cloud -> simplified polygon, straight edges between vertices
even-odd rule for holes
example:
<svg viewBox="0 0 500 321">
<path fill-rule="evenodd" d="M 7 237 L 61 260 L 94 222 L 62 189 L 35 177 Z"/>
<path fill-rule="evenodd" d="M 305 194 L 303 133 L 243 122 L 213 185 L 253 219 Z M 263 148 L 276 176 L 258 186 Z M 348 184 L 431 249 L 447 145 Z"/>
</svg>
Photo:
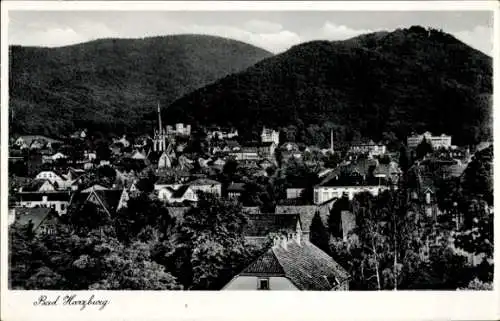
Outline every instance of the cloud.
<svg viewBox="0 0 500 321">
<path fill-rule="evenodd" d="M 9 42 L 13 44 L 20 44 L 28 46 L 33 46 L 56 47 L 70 45 L 84 42 L 101 38 L 119 37 L 120 35 L 107 27 L 106 25 L 97 23 L 86 23 L 77 25 L 73 27 L 51 26 L 45 29 L 36 23 L 34 23 L 27 26 L 28 27 L 26 32 L 11 33 L 9 36 Z"/>
<path fill-rule="evenodd" d="M 493 28 L 488 27 L 479 25 L 475 27 L 471 30 L 465 30 L 457 32 L 452 33 L 456 38 L 469 45 L 493 57 Z"/>
<path fill-rule="evenodd" d="M 31 46 L 39 46 L 54 47 L 83 42 L 87 40 L 86 37 L 79 34 L 73 29 L 68 27 L 69 28 L 53 28 L 45 30 L 27 32 L 22 34 L 14 35 L 10 35 L 10 42 L 16 44 L 21 44 Z"/>
<path fill-rule="evenodd" d="M 377 30 L 361 29 L 353 29 L 348 27 L 344 25 L 338 25 L 329 21 L 327 21 L 321 28 L 319 33 L 327 40 L 343 40 L 357 36 L 362 34 L 375 32 Z"/>
<path fill-rule="evenodd" d="M 212 35 L 239 40 L 262 48 L 270 51 L 274 53 L 278 53 L 287 50 L 291 46 L 300 43 L 301 39 L 299 35 L 293 32 L 286 30 L 281 30 L 277 32 L 262 33 L 252 32 L 245 29 L 229 26 L 217 26 L 195 25 L 183 27 L 183 33 L 190 33 Z"/>
<path fill-rule="evenodd" d="M 250 32 L 257 33 L 278 33 L 283 29 L 282 25 L 277 23 L 266 21 L 261 20 L 257 20 L 253 19 L 255 20 L 251 20 L 244 24 L 244 29 Z"/>
</svg>

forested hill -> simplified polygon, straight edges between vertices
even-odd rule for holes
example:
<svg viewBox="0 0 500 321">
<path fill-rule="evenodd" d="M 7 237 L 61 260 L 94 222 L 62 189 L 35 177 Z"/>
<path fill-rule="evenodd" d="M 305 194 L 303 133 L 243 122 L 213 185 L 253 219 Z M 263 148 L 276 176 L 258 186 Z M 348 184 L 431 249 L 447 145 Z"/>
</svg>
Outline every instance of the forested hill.
<svg viewBox="0 0 500 321">
<path fill-rule="evenodd" d="M 269 52 L 242 42 L 218 37 L 199 35 L 178 35 L 140 39 L 103 39 L 66 47 L 50 48 L 10 46 L 10 99 L 9 106 L 14 113 L 14 117 L 11 130 L 18 133 L 31 133 L 53 135 L 65 134 L 77 128 L 99 129 L 103 131 L 120 131 L 126 129 L 151 129 L 154 113 L 159 99 L 164 107 L 184 95 L 230 74 L 244 69 L 263 59 L 272 56 Z"/>
<path fill-rule="evenodd" d="M 327 134 L 330 128 L 334 128 L 337 141 L 363 135 L 375 139 L 395 137 L 403 138 L 411 131 L 429 130 L 437 134 L 446 133 L 453 135 L 453 143 L 468 143 L 491 135 L 492 58 L 464 44 L 452 36 L 441 31 L 414 26 L 408 29 L 368 34 L 343 41 L 315 41 L 298 45 L 283 53 L 262 61 L 240 73 L 234 74 L 185 96 L 171 105 L 167 111 L 167 117 L 192 122 L 230 124 L 246 130 L 264 125 L 276 127 L 289 126 L 286 134 L 299 140 L 315 141 L 317 133 Z"/>
</svg>

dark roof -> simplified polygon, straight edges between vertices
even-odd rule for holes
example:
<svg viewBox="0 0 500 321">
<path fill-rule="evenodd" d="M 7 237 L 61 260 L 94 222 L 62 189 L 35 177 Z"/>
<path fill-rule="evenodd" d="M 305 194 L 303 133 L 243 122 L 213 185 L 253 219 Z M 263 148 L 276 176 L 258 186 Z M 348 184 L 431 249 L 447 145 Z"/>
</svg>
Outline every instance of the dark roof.
<svg viewBox="0 0 500 321">
<path fill-rule="evenodd" d="M 300 216 L 297 214 L 260 214 L 253 214 L 245 213 L 247 218 L 247 224 L 244 229 L 244 235 L 250 237 L 265 237 L 269 235 L 269 233 L 276 233 L 284 230 L 292 232 L 295 232 L 297 227 L 297 223 L 301 224 L 300 223 Z"/>
<path fill-rule="evenodd" d="M 307 233 L 310 229 L 311 222 L 318 208 L 316 205 L 291 206 L 277 205 L 275 210 L 276 214 L 289 215 L 294 215 L 298 214 L 300 216 L 300 220 L 302 225 L 302 231 Z M 319 213 L 324 224 L 326 224 L 327 220 L 327 215 L 320 215 L 325 213 L 323 211 Z"/>
<path fill-rule="evenodd" d="M 78 192 L 74 194 L 71 199 L 71 204 L 83 205 L 91 196 L 93 193 L 97 198 L 97 204 L 102 205 L 105 210 L 110 214 L 114 214 L 116 212 L 123 190 L 93 190 L 93 191 L 82 193 L 84 192 Z"/>
<path fill-rule="evenodd" d="M 281 275 L 287 278 L 300 290 L 331 290 L 349 278 L 348 272 L 324 252 L 306 240 L 302 240 L 300 244 L 293 240 L 287 242 L 286 249 L 281 246 L 274 246 L 247 267 L 240 275 Z"/>
<path fill-rule="evenodd" d="M 239 274 L 242 275 L 250 275 L 261 274 L 279 276 L 285 276 L 285 272 L 283 268 L 280 264 L 278 260 L 273 251 L 268 251 L 248 266 Z"/>
<path fill-rule="evenodd" d="M 180 198 L 185 194 L 187 190 L 190 186 L 188 185 L 181 185 L 180 187 L 174 190 L 173 188 L 167 188 L 173 193 L 172 196 L 174 198 Z"/>
<path fill-rule="evenodd" d="M 33 230 L 36 230 L 42 223 L 48 219 L 51 212 L 51 208 L 45 208 L 39 207 L 41 208 L 16 208 L 16 218 L 15 222 L 21 225 L 28 225 L 30 220 L 33 224 Z"/>
</svg>

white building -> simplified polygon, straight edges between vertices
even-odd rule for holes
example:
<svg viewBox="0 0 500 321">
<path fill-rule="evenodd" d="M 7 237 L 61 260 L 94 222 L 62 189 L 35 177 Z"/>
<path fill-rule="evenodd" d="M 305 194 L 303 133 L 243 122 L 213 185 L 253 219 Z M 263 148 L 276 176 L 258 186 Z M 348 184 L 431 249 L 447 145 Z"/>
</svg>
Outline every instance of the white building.
<svg viewBox="0 0 500 321">
<path fill-rule="evenodd" d="M 63 215 L 67 213 L 67 209 L 69 204 L 70 196 L 70 192 L 45 191 L 47 192 L 19 192 L 18 195 L 19 199 L 18 206 L 30 208 L 41 207 L 51 208 L 55 210 L 59 215 Z"/>
<path fill-rule="evenodd" d="M 368 192 L 374 196 L 377 196 L 384 191 L 389 189 L 391 187 L 384 185 L 366 185 L 362 186 L 318 186 L 314 188 L 314 203 L 319 204 L 337 198 L 341 198 L 345 193 L 348 197 L 350 201 L 353 199 L 355 195 L 364 192 Z"/>
<path fill-rule="evenodd" d="M 420 135 L 412 135 L 407 138 L 407 145 L 409 149 L 414 149 L 421 143 L 424 138 L 429 142 L 434 149 L 439 149 L 441 148 L 450 149 L 452 144 L 452 137 L 448 135 L 443 134 L 439 136 L 433 136 L 430 132 L 426 132 Z"/>
<path fill-rule="evenodd" d="M 276 144 L 277 147 L 279 144 L 279 132 L 272 129 L 267 129 L 264 127 L 261 134 L 261 142 L 264 143 L 272 142 Z"/>
<path fill-rule="evenodd" d="M 203 178 L 202 179 L 198 179 L 193 181 L 189 183 L 188 184 L 192 190 L 196 193 L 197 192 L 202 192 L 211 194 L 215 195 L 219 197 L 223 194 L 221 193 L 222 185 L 220 182 L 214 180 Z"/>
</svg>

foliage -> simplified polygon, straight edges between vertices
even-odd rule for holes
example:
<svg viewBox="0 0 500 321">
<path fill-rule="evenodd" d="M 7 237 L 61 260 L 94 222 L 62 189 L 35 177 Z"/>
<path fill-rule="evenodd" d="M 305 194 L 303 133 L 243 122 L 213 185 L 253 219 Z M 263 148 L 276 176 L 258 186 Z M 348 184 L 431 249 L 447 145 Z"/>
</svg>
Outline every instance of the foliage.
<svg viewBox="0 0 500 321">
<path fill-rule="evenodd" d="M 322 220 L 318 210 L 314 216 L 311 222 L 310 229 L 310 242 L 317 246 L 319 248 L 328 253 L 330 252 L 329 243 L 329 234 L 327 230 L 322 221 Z"/>
<path fill-rule="evenodd" d="M 196 120 L 201 123 L 225 125 L 230 123 L 243 132 L 249 132 L 264 125 L 281 129 L 283 141 L 287 140 L 328 147 L 332 128 L 336 141 L 343 141 L 364 137 L 379 140 L 394 136 L 404 140 L 412 132 L 444 132 L 453 136 L 454 142 L 459 145 L 471 143 L 492 136 L 491 129 L 492 58 L 471 48 L 450 35 L 434 30 L 411 28 L 397 30 L 390 33 L 374 33 L 342 41 L 314 41 L 298 45 L 281 54 L 262 61 L 240 73 L 228 76 L 204 88 L 195 91 L 174 102 L 168 109 L 168 118 L 189 122 Z M 334 128 L 326 123 L 338 126 Z"/>
<path fill-rule="evenodd" d="M 227 75 L 242 70 L 271 55 L 267 51 L 238 41 L 203 35 L 177 35 L 140 39 L 103 39 L 61 48 L 46 48 L 11 46 L 9 51 L 11 64 L 9 85 L 10 105 L 14 112 L 14 121 L 10 123 L 12 132 L 23 133 L 34 133 L 59 136 L 79 128 L 86 128 L 91 132 L 97 131 L 110 132 L 134 131 L 155 128 L 157 102 L 166 107 L 176 99 Z"/>
<path fill-rule="evenodd" d="M 425 137 L 423 139 L 418 145 L 416 149 L 416 156 L 418 159 L 422 159 L 425 156 L 433 152 L 433 148 L 431 144 L 429 143 Z"/>
<path fill-rule="evenodd" d="M 192 207 L 184 216 L 184 221 L 180 228 L 179 243 L 177 251 L 181 261 L 180 270 L 175 272 L 184 277 L 183 283 L 186 288 L 200 290 L 219 289 L 225 284 L 241 269 L 243 264 L 247 262 L 248 252 L 244 244 L 243 229 L 246 223 L 246 218 L 242 211 L 241 206 L 237 203 L 223 200 L 201 193 L 197 207 Z"/>
</svg>

